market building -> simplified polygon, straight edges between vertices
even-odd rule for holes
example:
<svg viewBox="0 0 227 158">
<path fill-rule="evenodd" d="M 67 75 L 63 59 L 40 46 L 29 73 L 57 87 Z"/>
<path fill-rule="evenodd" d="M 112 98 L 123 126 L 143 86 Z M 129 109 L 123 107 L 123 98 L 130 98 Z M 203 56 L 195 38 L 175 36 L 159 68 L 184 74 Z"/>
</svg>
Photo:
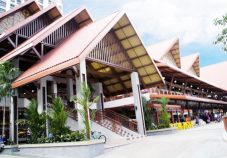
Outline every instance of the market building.
<svg viewBox="0 0 227 158">
<path fill-rule="evenodd" d="M 18 134 L 21 129 L 14 123 L 18 118 L 23 117 L 23 110 L 32 98 L 36 98 L 39 105 L 39 112 L 47 110 L 50 104 L 48 96 L 60 96 L 64 101 L 66 109 L 75 108 L 69 99 L 75 95 L 80 95 L 81 84 L 86 83 L 92 87 L 95 95 L 100 96 L 99 102 L 91 108 L 98 110 L 95 122 L 100 129 L 104 128 L 123 137 L 127 137 L 146 134 L 144 119 L 142 100 L 143 95 L 151 99 L 155 98 L 166 97 L 170 99 L 168 108 L 172 116 L 171 118 L 173 122 L 177 121 L 175 115 L 186 109 L 190 115 L 201 109 L 219 109 L 226 110 L 226 104 L 225 100 L 226 90 L 200 78 L 199 54 L 190 57 L 180 58 L 179 40 L 175 39 L 157 44 L 146 48 L 126 14 L 122 11 L 116 12 L 100 20 L 94 21 L 91 17 L 87 9 L 83 7 L 76 9 L 68 14 L 63 16 L 56 5 L 52 5 L 42 10 L 35 1 L 31 0 L 11 10 L 0 15 L 0 49 L 1 53 L 0 62 L 10 61 L 23 72 L 19 76 L 13 83 L 12 86 L 15 90 L 12 98 L 13 102 L 7 102 L 7 109 L 12 112 L 7 114 L 8 119 L 7 123 L 8 135 L 16 141 L 20 141 Z M 74 128 L 78 129 L 82 128 L 82 118 L 78 114 L 73 114 Z M 153 103 L 152 108 L 159 109 L 157 103 Z M 13 15 L 17 20 L 11 20 Z"/>
</svg>

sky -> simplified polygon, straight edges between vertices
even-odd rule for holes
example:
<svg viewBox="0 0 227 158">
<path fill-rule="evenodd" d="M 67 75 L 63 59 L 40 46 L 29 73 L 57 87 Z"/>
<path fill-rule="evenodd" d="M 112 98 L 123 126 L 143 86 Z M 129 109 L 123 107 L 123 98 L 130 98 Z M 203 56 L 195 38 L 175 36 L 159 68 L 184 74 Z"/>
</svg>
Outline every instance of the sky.
<svg viewBox="0 0 227 158">
<path fill-rule="evenodd" d="M 222 51 L 221 47 L 213 44 L 217 35 L 221 31 L 221 27 L 214 26 L 213 22 L 215 18 L 220 17 L 227 13 L 227 0 L 111 0 L 63 0 L 64 13 L 67 13 L 81 6 L 85 6 L 90 13 L 93 19 L 98 20 L 118 10 L 124 10 L 128 16 L 134 27 L 145 44 L 147 46 L 165 40 L 177 37 L 180 39 L 180 50 L 181 56 L 184 56 L 195 53 L 200 53 L 200 62 L 201 66 L 204 66 L 227 60 L 227 52 Z"/>
</svg>

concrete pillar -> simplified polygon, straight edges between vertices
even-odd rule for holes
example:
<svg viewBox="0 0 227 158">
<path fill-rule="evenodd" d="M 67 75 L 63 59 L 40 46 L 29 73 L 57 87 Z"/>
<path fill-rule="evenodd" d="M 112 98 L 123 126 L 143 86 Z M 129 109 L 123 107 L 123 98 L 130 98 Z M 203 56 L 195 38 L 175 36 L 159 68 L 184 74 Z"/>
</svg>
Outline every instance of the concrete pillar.
<svg viewBox="0 0 227 158">
<path fill-rule="evenodd" d="M 69 101 L 74 94 L 73 91 L 73 80 L 74 79 L 71 78 L 67 79 L 67 95 Z"/>
<path fill-rule="evenodd" d="M 135 111 L 138 128 L 138 132 L 142 135 L 145 135 L 146 134 L 146 130 L 145 125 L 143 109 L 142 105 L 142 101 L 140 88 L 139 77 L 137 72 L 133 72 L 132 74 L 131 72 L 131 81 L 133 94 L 134 100 Z"/>
<path fill-rule="evenodd" d="M 39 81 L 39 86 L 37 90 L 37 94 L 38 108 L 38 112 L 41 114 L 44 110 L 47 114 L 48 111 L 47 106 L 47 81 L 45 77 L 43 79 L 42 77 Z M 46 122 L 46 136 L 48 136 L 49 132 L 48 123 L 48 119 Z"/>
<path fill-rule="evenodd" d="M 83 83 L 87 84 L 87 80 L 86 65 L 86 60 L 84 59 L 80 61 L 79 68 L 79 77 L 76 76 L 76 92 L 77 97 L 80 97 L 81 95 L 81 87 Z M 80 129 L 84 129 L 83 120 L 83 119 L 79 112 L 78 113 L 78 128 Z M 81 105 L 77 104 L 76 107 L 77 109 L 81 109 L 82 108 Z"/>
<path fill-rule="evenodd" d="M 47 96 L 47 85 L 46 80 L 45 78 L 41 78 L 39 81 L 39 86 L 37 90 L 37 94 L 38 108 L 38 112 L 41 113 L 45 110 L 46 110 L 45 106 L 46 108 Z"/>
<path fill-rule="evenodd" d="M 104 109 L 103 100 L 103 87 L 101 82 L 97 82 L 99 83 L 96 83 L 92 85 L 95 90 L 95 96 L 99 96 L 99 100 L 97 102 L 97 108 L 96 106 L 97 110 L 103 110 Z"/>
<path fill-rule="evenodd" d="M 10 97 L 9 110 L 10 108 L 10 138 L 13 142 L 18 143 L 18 125 L 16 125 L 15 121 L 18 120 L 18 107 L 16 102 L 13 101 L 17 101 L 18 94 L 17 89 L 14 89 L 12 92 L 12 93 Z M 19 59 L 14 59 L 12 62 L 14 66 L 15 67 L 19 68 Z M 16 104 L 16 108 L 15 106 Z"/>
<path fill-rule="evenodd" d="M 53 81 L 52 90 L 54 97 L 57 97 L 57 82 L 55 81 Z"/>
</svg>

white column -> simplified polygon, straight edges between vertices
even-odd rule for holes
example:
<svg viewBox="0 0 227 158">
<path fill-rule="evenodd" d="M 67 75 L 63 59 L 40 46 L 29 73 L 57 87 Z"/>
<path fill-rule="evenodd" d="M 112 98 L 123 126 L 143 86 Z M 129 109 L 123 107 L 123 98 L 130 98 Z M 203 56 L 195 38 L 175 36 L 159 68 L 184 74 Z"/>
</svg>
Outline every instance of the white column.
<svg viewBox="0 0 227 158">
<path fill-rule="evenodd" d="M 46 114 L 47 112 L 47 80 L 44 76 L 44 78 L 41 78 L 39 81 L 39 86 L 37 90 L 37 94 L 38 108 L 38 112 L 41 114 L 45 109 Z M 46 135 L 48 136 L 49 131 L 48 126 L 48 119 L 46 122 Z"/>
<path fill-rule="evenodd" d="M 47 101 L 47 96 L 46 92 L 47 94 L 46 85 L 46 80 L 45 78 L 41 78 L 39 81 L 39 86 L 37 90 L 37 94 L 38 108 L 38 112 L 41 113 L 42 113 L 45 108 L 45 105 Z M 44 95 L 46 96 L 43 96 Z"/>
<path fill-rule="evenodd" d="M 17 120 L 18 118 L 18 105 L 16 111 L 17 112 L 16 116 L 17 118 L 13 117 L 16 115 L 14 114 L 15 110 L 13 96 L 16 96 L 17 98 L 18 94 L 16 89 L 14 89 L 13 92 L 12 96 L 8 96 L 10 97 L 9 110 L 10 108 L 10 137 L 13 142 L 15 142 L 15 134 L 18 139 L 17 132 L 18 134 L 18 124 L 16 127 L 16 133 L 15 130 L 15 119 Z M 19 66 L 19 59 L 14 59 L 13 62 L 12 62 L 14 66 L 18 68 Z"/>
<path fill-rule="evenodd" d="M 54 96 L 57 97 L 57 83 L 54 79 L 52 87 L 53 88 L 52 91 Z"/>
<path fill-rule="evenodd" d="M 73 80 L 74 79 L 71 78 L 67 79 L 67 94 L 69 101 L 74 94 L 73 91 Z"/>
<path fill-rule="evenodd" d="M 14 105 L 13 96 L 10 96 L 10 137 L 12 142 L 14 142 L 14 126 L 15 122 L 14 113 L 15 109 L 14 111 Z"/>
<path fill-rule="evenodd" d="M 144 120 L 144 116 L 142 104 L 141 92 L 140 91 L 140 86 L 138 74 L 137 72 L 133 72 L 132 74 L 131 72 L 131 81 L 133 94 L 134 100 L 134 104 L 136 117 L 138 129 L 139 134 L 144 135 L 146 134 L 146 132 Z"/>
<path fill-rule="evenodd" d="M 77 97 L 80 97 L 81 93 L 81 86 L 84 82 L 86 85 L 87 81 L 86 65 L 86 60 L 84 59 L 80 61 L 79 68 L 79 77 L 76 76 L 76 87 Z M 79 112 L 78 114 L 78 125 L 79 129 L 84 129 L 83 120 L 81 115 L 80 114 Z M 81 105 L 77 104 L 76 107 L 77 109 L 81 109 L 82 108 Z"/>
</svg>

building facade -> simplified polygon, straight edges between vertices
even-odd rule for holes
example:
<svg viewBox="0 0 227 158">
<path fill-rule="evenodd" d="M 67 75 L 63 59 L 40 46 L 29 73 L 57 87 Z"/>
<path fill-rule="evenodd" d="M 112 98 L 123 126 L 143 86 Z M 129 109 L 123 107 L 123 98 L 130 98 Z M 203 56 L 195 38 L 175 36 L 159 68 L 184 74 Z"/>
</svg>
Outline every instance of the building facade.
<svg viewBox="0 0 227 158">
<path fill-rule="evenodd" d="M 55 4 L 42 9 L 36 1 L 30 0 L 0 15 L 0 62 L 10 61 L 23 72 L 19 76 L 12 84 L 12 88 L 16 90 L 11 99 L 13 102 L 8 101 L 6 107 L 8 122 L 2 126 L 7 126 L 7 135 L 16 141 L 23 140 L 17 133 L 25 129 L 16 126 L 15 121 L 19 118 L 23 117 L 23 111 L 29 103 L 31 99 L 36 99 L 39 105 L 38 110 L 40 112 L 47 111 L 51 104 L 51 100 L 47 96 L 60 96 L 64 102 L 66 109 L 80 108 L 80 105 L 75 105 L 69 100 L 73 96 L 80 96 L 81 92 L 81 86 L 84 82 L 90 86 L 94 95 L 99 96 L 99 100 L 97 104 L 92 105 L 91 110 L 96 109 L 97 111 L 95 121 L 93 122 L 100 132 L 104 128 L 113 133 L 125 138 L 146 134 L 146 130 L 143 109 L 142 96 L 153 100 L 150 106 L 157 111 L 157 125 L 158 123 L 158 110 L 159 106 L 155 99 L 163 97 L 169 98 L 168 110 L 171 114 L 171 122 L 179 121 L 178 114 L 184 115 L 186 110 L 188 116 L 194 116 L 199 110 L 216 109 L 225 111 L 227 104 L 225 96 L 227 91 L 223 88 L 211 83 L 200 77 L 199 56 L 198 54 L 185 58 L 180 57 L 180 46 L 178 38 L 156 44 L 148 48 L 143 44 L 126 14 L 123 11 L 117 12 L 97 21 L 93 21 L 86 8 L 81 7 L 64 16 Z M 70 127 L 73 129 L 79 129 L 83 128 L 82 119 L 76 111 L 72 116 Z M 1 110 L 0 116 L 4 115 Z M 4 106 L 3 101 L 0 106 Z"/>
<path fill-rule="evenodd" d="M 16 6 L 21 4 L 25 2 L 27 0 L 0 0 L 0 13 L 7 11 L 15 7 Z M 63 11 L 63 5 L 62 0 L 37 0 L 37 2 L 41 8 L 45 8 L 50 5 L 54 3 L 56 3 L 56 4 L 61 11 Z"/>
</svg>

